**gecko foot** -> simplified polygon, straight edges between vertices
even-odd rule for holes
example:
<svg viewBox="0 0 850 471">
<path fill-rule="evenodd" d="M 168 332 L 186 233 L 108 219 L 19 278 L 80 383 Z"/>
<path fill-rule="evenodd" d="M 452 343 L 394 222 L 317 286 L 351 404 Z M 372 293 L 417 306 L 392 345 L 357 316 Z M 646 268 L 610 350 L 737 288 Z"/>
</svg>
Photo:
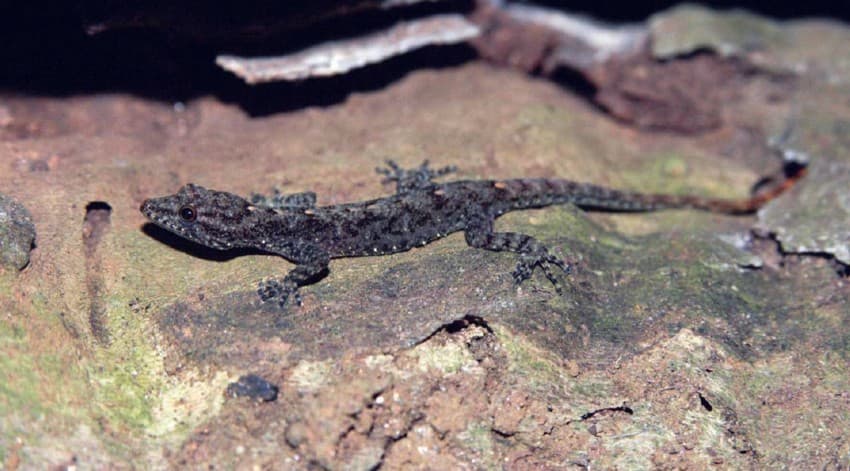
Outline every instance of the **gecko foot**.
<svg viewBox="0 0 850 471">
<path fill-rule="evenodd" d="M 263 302 L 277 302 L 280 308 L 284 308 L 291 297 L 298 306 L 302 306 L 302 300 L 298 290 L 297 284 L 291 281 L 285 280 L 282 282 L 272 279 L 259 282 L 257 293 Z"/>
<path fill-rule="evenodd" d="M 532 275 L 534 268 L 539 267 L 543 272 L 546 277 L 552 284 L 559 295 L 563 294 L 561 283 L 557 277 L 553 274 L 550 266 L 555 266 L 568 275 L 571 271 L 571 266 L 561 259 L 547 252 L 540 253 L 531 253 L 521 254 L 515 270 L 511 273 L 516 284 L 520 284 Z"/>
<path fill-rule="evenodd" d="M 433 179 L 456 171 L 456 166 L 447 166 L 437 169 L 431 169 L 426 159 L 418 168 L 410 169 L 403 169 L 394 160 L 386 160 L 387 167 L 380 167 L 376 168 L 376 172 L 387 177 L 381 182 L 386 183 L 395 182 L 398 195 L 409 191 L 427 188 L 433 185 Z"/>
</svg>

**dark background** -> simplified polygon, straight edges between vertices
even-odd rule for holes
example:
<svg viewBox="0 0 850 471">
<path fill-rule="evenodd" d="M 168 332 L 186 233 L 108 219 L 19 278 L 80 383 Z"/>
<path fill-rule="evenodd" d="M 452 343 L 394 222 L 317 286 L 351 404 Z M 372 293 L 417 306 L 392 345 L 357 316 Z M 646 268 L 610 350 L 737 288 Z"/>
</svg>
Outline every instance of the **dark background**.
<svg viewBox="0 0 850 471">
<path fill-rule="evenodd" d="M 0 8 L 0 59 L 4 67 L 0 79 L 0 92 L 7 94 L 33 94 L 57 96 L 106 91 L 126 92 L 167 100 L 182 100 L 209 93 L 227 97 L 289 87 L 277 84 L 249 87 L 214 64 L 214 57 L 220 53 L 255 55 L 276 55 L 322 41 L 358 34 L 404 18 L 444 11 L 470 11 L 474 6 L 472 1 L 450 1 L 382 11 L 367 8 L 369 0 L 290 2 L 250 0 L 234 2 L 182 1 L 102 1 L 37 2 L 8 2 Z M 359 89 L 377 87 L 413 67 L 449 65 L 472 59 L 475 54 L 468 46 L 443 48 L 439 53 L 427 50 L 389 61 L 387 65 L 353 73 L 344 86 Z M 595 18 L 612 22 L 636 22 L 677 3 L 672 1 L 636 2 L 575 1 L 544 1 L 536 3 L 587 14 Z M 781 3 L 716 1 L 704 4 L 716 8 L 742 7 L 775 18 L 828 17 L 850 22 L 850 4 L 835 6 L 840 2 L 814 1 Z M 329 90 L 343 84 L 333 83 Z"/>
</svg>

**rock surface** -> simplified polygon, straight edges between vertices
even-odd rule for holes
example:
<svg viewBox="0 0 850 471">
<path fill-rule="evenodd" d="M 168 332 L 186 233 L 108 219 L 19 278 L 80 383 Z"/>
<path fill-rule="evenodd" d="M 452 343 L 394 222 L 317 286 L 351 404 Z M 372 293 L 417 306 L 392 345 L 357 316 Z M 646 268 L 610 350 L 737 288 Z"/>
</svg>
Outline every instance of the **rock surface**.
<svg viewBox="0 0 850 471">
<path fill-rule="evenodd" d="M 780 227 L 847 228 L 850 222 L 832 199 L 806 197 L 829 188 L 847 188 L 847 175 L 821 171 L 846 164 L 847 76 L 812 67 L 783 78 L 756 66 L 718 106 L 718 128 L 687 136 L 636 130 L 549 81 L 475 62 L 436 70 L 415 70 L 377 90 L 351 93 L 338 103 L 253 116 L 238 104 L 207 95 L 177 106 L 122 94 L 63 97 L 7 97 L 0 152 L 0 189 L 28 206 L 40 232 L 28 269 L 18 273 L 0 272 L 0 462 L 6 468 L 186 468 L 402 469 L 707 468 L 839 468 L 848 466 L 850 417 L 850 284 L 845 266 L 830 256 L 791 253 Z M 320 204 L 334 204 L 389 194 L 372 169 L 390 156 L 409 167 L 429 158 L 435 166 L 457 164 L 463 178 L 556 176 L 637 190 L 741 197 L 758 178 L 779 166 L 767 142 L 790 126 L 794 129 L 784 143 L 812 157 L 812 175 L 755 218 L 678 211 L 643 215 L 587 214 L 569 206 L 513 213 L 498 220 L 498 227 L 533 234 L 577 267 L 560 298 L 539 274 L 517 289 L 510 279 L 515 257 L 467 248 L 462 234 L 395 256 L 333 260 L 329 277 L 302 290 L 305 306 L 282 313 L 257 303 L 256 282 L 282 274 L 292 266 L 275 256 L 211 251 L 180 241 L 148 225 L 137 208 L 144 198 L 173 192 L 187 181 L 246 195 L 277 187 L 286 192 L 316 191 Z M 275 401 L 227 395 L 228 386 L 251 374 L 278 388 Z M 826 54 L 815 41 L 794 46 L 811 65 Z M 807 22 L 806 28 L 847 39 L 850 31 L 830 23 Z M 777 222 L 772 215 L 788 213 L 795 218 Z M 814 33 L 788 41 L 813 40 Z"/>
</svg>

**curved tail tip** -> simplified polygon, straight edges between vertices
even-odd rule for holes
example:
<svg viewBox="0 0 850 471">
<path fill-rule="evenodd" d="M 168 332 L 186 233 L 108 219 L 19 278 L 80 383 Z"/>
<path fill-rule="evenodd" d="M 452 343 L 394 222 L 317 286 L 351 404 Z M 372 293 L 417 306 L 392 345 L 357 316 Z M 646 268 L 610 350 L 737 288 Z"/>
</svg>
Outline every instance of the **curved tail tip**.
<svg viewBox="0 0 850 471">
<path fill-rule="evenodd" d="M 808 162 L 800 160 L 786 160 L 783 165 L 783 169 L 782 170 L 786 180 L 796 180 L 802 177 L 807 173 L 808 167 Z"/>
</svg>

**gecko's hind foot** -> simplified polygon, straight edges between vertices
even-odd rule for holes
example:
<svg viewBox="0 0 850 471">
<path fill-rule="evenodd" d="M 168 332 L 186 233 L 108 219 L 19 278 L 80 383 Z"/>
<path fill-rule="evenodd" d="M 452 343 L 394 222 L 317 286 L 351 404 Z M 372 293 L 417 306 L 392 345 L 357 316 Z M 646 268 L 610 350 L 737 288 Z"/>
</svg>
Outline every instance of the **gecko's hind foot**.
<svg viewBox="0 0 850 471">
<path fill-rule="evenodd" d="M 560 296 L 563 292 L 560 280 L 552 273 L 551 266 L 555 266 L 566 274 L 571 273 L 571 266 L 563 260 L 547 252 L 542 253 L 533 253 L 521 254 L 515 270 L 512 273 L 512 277 L 517 285 L 530 278 L 535 268 L 539 267 L 543 272 L 546 277 L 552 284 Z"/>
<path fill-rule="evenodd" d="M 262 302 L 277 302 L 280 308 L 284 308 L 290 299 L 294 301 L 296 305 L 301 306 L 302 300 L 298 290 L 298 286 L 293 282 L 285 280 L 281 282 L 273 279 L 261 281 L 258 286 L 257 292 Z"/>
<path fill-rule="evenodd" d="M 396 182 L 396 191 L 399 194 L 414 190 L 427 188 L 433 185 L 433 179 L 456 171 L 456 166 L 447 166 L 437 169 L 430 169 L 428 160 L 425 160 L 419 167 L 411 169 L 403 169 L 394 160 L 386 160 L 387 167 L 377 167 L 376 172 L 387 177 L 381 182 L 386 183 Z"/>
</svg>

